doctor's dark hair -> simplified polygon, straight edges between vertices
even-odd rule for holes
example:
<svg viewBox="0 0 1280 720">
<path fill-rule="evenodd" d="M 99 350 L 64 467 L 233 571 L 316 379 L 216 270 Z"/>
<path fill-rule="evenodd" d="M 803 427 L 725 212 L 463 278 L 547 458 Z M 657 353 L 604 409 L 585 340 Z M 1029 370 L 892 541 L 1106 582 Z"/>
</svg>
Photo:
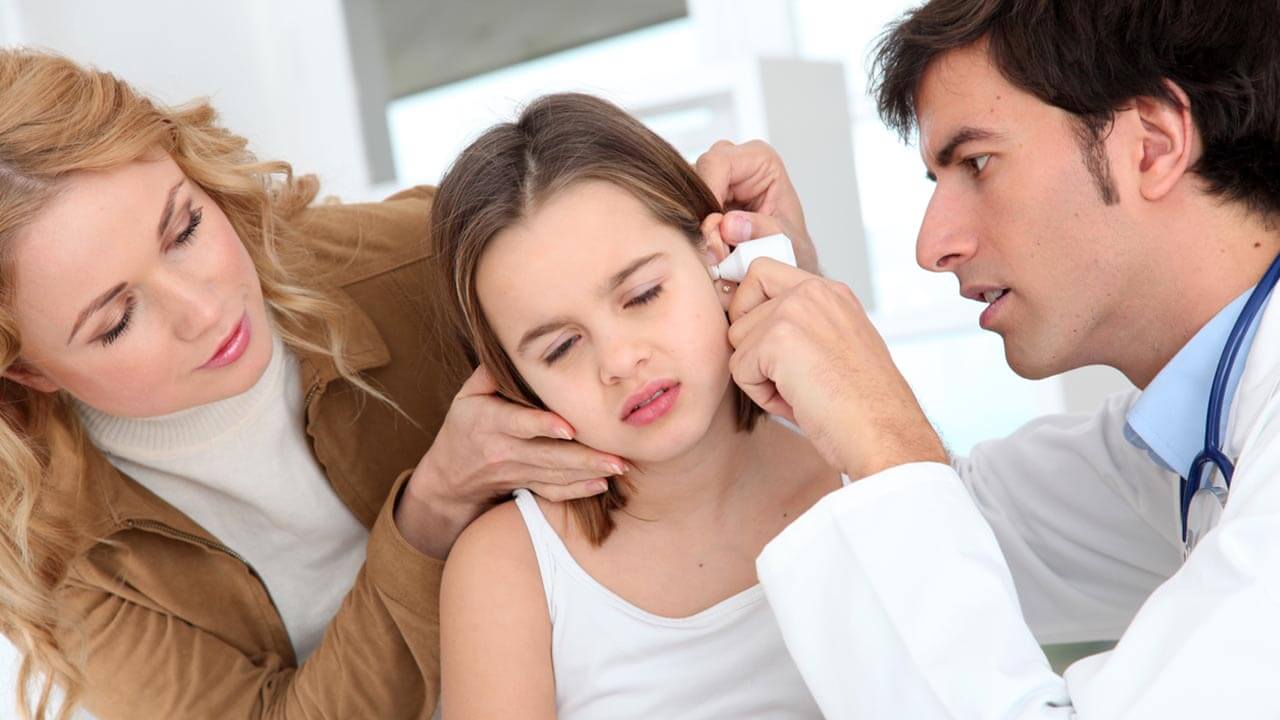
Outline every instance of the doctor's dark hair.
<svg viewBox="0 0 1280 720">
<path fill-rule="evenodd" d="M 499 124 L 489 129 L 461 153 L 440 183 L 431 212 L 430 235 L 443 286 L 452 294 L 442 320 L 452 328 L 473 367 L 482 364 L 491 372 L 502 395 L 525 406 L 546 409 L 545 404 L 519 374 L 484 315 L 474 282 L 481 255 L 501 232 L 521 222 L 545 202 L 578 181 L 605 181 L 632 194 L 660 221 L 683 232 L 697 249 L 703 249 L 701 222 L 710 214 L 722 211 L 718 201 L 689 164 L 672 146 L 612 103 L 588 95 L 567 93 L 544 96 L 527 106 L 515 122 Z M 568 506 L 588 539 L 596 546 L 603 542 L 614 528 L 611 512 L 625 507 L 627 488 L 615 477 L 604 494 L 570 501 Z M 763 411 L 735 386 L 737 425 L 740 430 L 751 430 Z"/>
<path fill-rule="evenodd" d="M 1078 118 L 1083 157 L 1108 205 L 1118 201 L 1107 171 L 1102 142 L 1116 111 L 1136 97 L 1153 97 L 1176 105 L 1178 101 L 1165 83 L 1170 81 L 1187 93 L 1193 118 L 1203 141 L 1203 154 L 1190 170 L 1204 179 L 1209 193 L 1242 204 L 1271 221 L 1280 214 L 1280 30 L 1280 2 L 1269 0 L 931 0 L 906 14 L 884 32 L 876 48 L 872 68 L 873 89 L 882 118 L 906 139 L 917 121 L 916 92 L 931 61 L 948 52 L 985 40 L 993 66 L 1013 85 Z"/>
</svg>

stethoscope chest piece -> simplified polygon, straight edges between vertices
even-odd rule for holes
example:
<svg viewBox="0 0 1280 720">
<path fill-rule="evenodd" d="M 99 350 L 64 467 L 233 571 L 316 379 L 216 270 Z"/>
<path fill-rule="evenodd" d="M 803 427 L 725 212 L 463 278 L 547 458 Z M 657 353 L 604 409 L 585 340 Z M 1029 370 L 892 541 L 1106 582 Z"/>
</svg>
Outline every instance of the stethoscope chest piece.
<svg viewBox="0 0 1280 720">
<path fill-rule="evenodd" d="M 1198 489 L 1191 498 L 1187 515 L 1186 538 L 1184 545 L 1184 559 L 1192 552 L 1202 538 L 1218 524 L 1224 511 L 1227 498 L 1227 489 L 1219 485 L 1211 484 Z"/>
</svg>

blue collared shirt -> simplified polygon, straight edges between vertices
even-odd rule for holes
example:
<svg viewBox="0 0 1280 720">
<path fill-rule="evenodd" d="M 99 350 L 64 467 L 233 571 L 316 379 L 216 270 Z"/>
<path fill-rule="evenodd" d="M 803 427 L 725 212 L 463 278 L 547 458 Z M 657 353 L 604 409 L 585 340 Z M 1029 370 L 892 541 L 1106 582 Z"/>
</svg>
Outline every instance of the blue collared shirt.
<svg viewBox="0 0 1280 720">
<path fill-rule="evenodd" d="M 1154 378 L 1131 408 L 1126 418 L 1125 437 L 1131 443 L 1147 451 L 1157 463 L 1186 477 L 1195 458 L 1204 447 L 1208 402 L 1212 382 L 1228 337 L 1253 288 L 1235 299 L 1208 322 L 1173 358 Z M 1246 333 L 1227 383 L 1222 416 L 1224 434 L 1231 404 L 1262 313 L 1259 312 Z"/>
</svg>

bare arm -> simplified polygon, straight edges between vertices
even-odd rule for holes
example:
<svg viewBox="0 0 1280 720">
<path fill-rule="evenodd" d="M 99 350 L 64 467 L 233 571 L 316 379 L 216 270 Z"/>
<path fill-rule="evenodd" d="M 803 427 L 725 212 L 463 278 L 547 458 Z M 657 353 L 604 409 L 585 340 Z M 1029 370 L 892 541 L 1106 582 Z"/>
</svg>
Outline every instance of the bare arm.
<svg viewBox="0 0 1280 720">
<path fill-rule="evenodd" d="M 516 717 L 532 720 L 552 720 L 556 717 L 554 676 L 551 661 L 551 624 L 537 561 L 525 526 L 515 503 L 506 503 L 487 512 L 464 531 L 454 546 L 446 565 L 441 593 L 442 688 L 443 716 L 447 720 L 505 720 Z"/>
</svg>

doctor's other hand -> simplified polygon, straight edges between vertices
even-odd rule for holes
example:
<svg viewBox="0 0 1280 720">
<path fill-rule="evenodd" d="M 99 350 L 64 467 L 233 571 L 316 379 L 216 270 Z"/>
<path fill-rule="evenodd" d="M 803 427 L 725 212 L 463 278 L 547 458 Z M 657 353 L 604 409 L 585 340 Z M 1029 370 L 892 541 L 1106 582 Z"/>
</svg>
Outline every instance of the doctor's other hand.
<svg viewBox="0 0 1280 720">
<path fill-rule="evenodd" d="M 720 226 L 722 236 L 729 245 L 736 245 L 747 240 L 781 232 L 791 239 L 799 267 L 812 272 L 818 272 L 817 254 L 805 224 L 802 206 L 779 155 L 769 144 L 759 140 L 738 144 L 722 139 L 697 159 L 695 166 L 698 173 L 725 209 L 726 213 Z"/>
<path fill-rule="evenodd" d="M 794 420 L 830 465 L 856 480 L 897 465 L 921 461 L 949 462 L 945 449 L 854 293 L 846 286 L 766 258 L 755 261 L 731 301 L 729 339 L 734 348 L 730 366 L 734 382 L 768 412 Z"/>
<path fill-rule="evenodd" d="M 433 443 L 415 469 L 395 509 L 396 526 L 409 543 L 428 556 L 443 559 L 462 530 L 480 514 L 518 488 L 526 488 L 549 500 L 560 501 L 596 495 L 608 488 L 605 477 L 622 474 L 627 466 L 621 458 L 596 451 L 574 441 L 575 430 L 557 414 L 518 405 L 498 396 L 494 378 L 483 365 L 474 372 L 458 392 Z"/>
</svg>

